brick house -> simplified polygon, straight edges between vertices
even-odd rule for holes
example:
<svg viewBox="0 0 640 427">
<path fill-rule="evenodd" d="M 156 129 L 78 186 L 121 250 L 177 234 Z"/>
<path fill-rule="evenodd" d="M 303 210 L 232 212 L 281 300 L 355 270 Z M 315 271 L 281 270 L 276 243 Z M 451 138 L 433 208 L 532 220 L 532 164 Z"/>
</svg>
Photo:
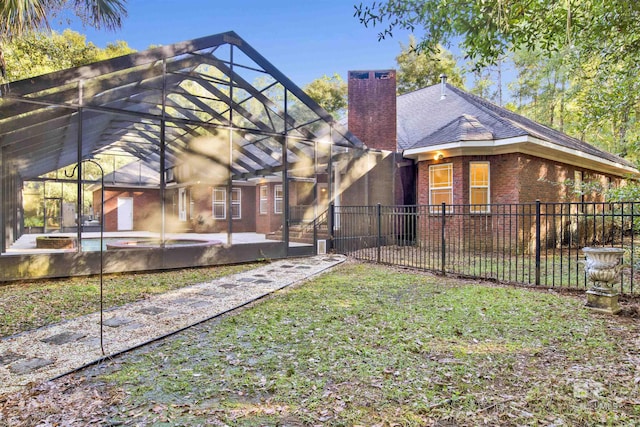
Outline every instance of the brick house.
<svg viewBox="0 0 640 427">
<path fill-rule="evenodd" d="M 383 172 L 369 171 L 367 179 L 376 187 L 393 192 L 385 199 L 398 205 L 436 205 L 443 202 L 449 205 L 476 205 L 469 208 L 473 213 L 488 214 L 491 204 L 513 204 L 533 202 L 599 201 L 600 194 L 579 195 L 563 183 L 568 179 L 577 184 L 583 181 L 598 181 L 604 186 L 621 184 L 626 176 L 639 173 L 630 162 L 502 108 L 444 82 L 396 97 L 395 70 L 350 71 L 348 129 L 373 150 L 393 153 L 394 167 Z M 226 186 L 184 185 L 169 180 L 165 194 L 170 231 L 223 232 L 228 228 L 226 200 L 231 193 L 232 227 L 235 232 L 273 233 L 282 226 L 284 204 L 281 178 L 233 182 L 230 192 Z M 131 172 L 127 167 L 117 173 L 122 185 L 107 187 L 105 202 L 106 216 L 105 226 L 108 231 L 123 230 L 117 223 L 120 199 L 132 198 L 133 222 L 131 228 L 148 227 L 151 212 L 159 209 L 158 176 L 153 167 L 140 172 L 133 165 Z M 289 202 L 291 219 L 312 218 L 305 208 L 315 204 L 310 185 L 303 182 L 290 182 Z M 317 175 L 319 189 L 320 206 L 328 207 L 327 174 Z M 152 188 L 126 184 L 140 179 L 143 174 Z M 359 200 L 357 191 L 347 201 L 366 204 L 366 199 Z"/>
<path fill-rule="evenodd" d="M 530 214 L 536 200 L 547 203 L 562 202 L 603 201 L 602 193 L 582 194 L 582 182 L 598 182 L 603 188 L 622 185 L 627 177 L 640 175 L 635 166 L 626 160 L 558 131 L 542 125 L 446 83 L 444 75 L 441 83 L 396 97 L 395 70 L 350 71 L 348 128 L 370 148 L 395 152 L 395 169 L 391 179 L 394 183 L 396 205 L 447 205 L 446 233 L 450 236 L 474 236 L 467 243 L 479 250 L 492 248 L 492 236 L 510 234 L 520 248 L 531 247 L 535 228 Z M 417 221 L 411 213 L 393 233 L 425 242 L 437 242 L 441 237 L 437 218 L 421 216 Z M 542 236 L 548 245 L 569 238 L 571 234 L 585 236 L 584 228 L 594 228 L 587 218 L 576 217 L 569 223 L 550 225 L 551 234 Z M 507 217 L 514 214 L 522 217 L 517 229 L 507 225 Z M 552 212 L 558 205 L 542 205 L 542 211 L 549 212 L 546 221 L 557 221 Z M 437 206 L 431 206 L 427 212 L 440 215 L 443 210 Z M 560 209 L 578 210 L 577 205 L 565 205 Z"/>
<path fill-rule="evenodd" d="M 490 204 L 509 204 L 533 202 L 538 199 L 547 202 L 580 201 L 580 195 L 561 183 L 570 180 L 578 185 L 584 181 L 598 181 L 604 186 L 620 185 L 627 176 L 640 174 L 635 166 L 626 160 L 558 131 L 542 125 L 446 83 L 446 76 L 442 83 L 398 96 L 395 92 L 395 70 L 377 71 L 350 71 L 349 76 L 349 129 L 370 148 L 394 151 L 401 157 L 396 182 L 409 182 L 412 172 L 415 177 L 415 189 L 397 188 L 397 203 L 477 205 L 471 208 L 476 213 L 486 213 Z M 585 200 L 600 200 L 601 194 L 584 195 Z"/>
</svg>

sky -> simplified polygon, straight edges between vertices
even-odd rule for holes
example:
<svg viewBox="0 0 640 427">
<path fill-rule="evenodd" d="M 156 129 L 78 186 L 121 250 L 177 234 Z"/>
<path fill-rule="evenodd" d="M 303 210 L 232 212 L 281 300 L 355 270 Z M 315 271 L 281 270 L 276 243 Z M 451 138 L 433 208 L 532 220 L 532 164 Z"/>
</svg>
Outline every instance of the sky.
<svg viewBox="0 0 640 427">
<path fill-rule="evenodd" d="M 409 32 L 396 33 L 392 39 L 378 41 L 378 28 L 365 28 L 354 15 L 354 4 L 359 4 L 361 0 L 235 0 L 222 2 L 213 0 L 127 0 L 128 16 L 124 19 L 122 28 L 116 32 L 103 30 L 98 31 L 85 27 L 78 21 L 51 22 L 54 29 L 60 31 L 66 27 L 87 35 L 87 40 L 103 48 L 110 42 L 122 40 L 138 51 L 147 49 L 151 45 L 166 45 L 233 30 L 297 85 L 303 86 L 324 75 L 340 74 L 345 81 L 348 70 L 396 68 L 395 57 L 401 51 L 400 43 L 408 44 Z"/>
</svg>

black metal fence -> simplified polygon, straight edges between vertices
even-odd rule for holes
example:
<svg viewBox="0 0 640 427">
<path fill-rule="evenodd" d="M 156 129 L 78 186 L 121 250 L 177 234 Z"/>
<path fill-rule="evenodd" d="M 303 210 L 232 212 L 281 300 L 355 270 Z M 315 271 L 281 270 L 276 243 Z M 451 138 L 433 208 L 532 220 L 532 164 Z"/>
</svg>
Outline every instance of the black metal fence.
<svg viewBox="0 0 640 427">
<path fill-rule="evenodd" d="M 639 294 L 640 251 L 636 244 L 640 231 L 640 203 L 549 203 L 537 202 L 526 204 L 458 205 L 383 206 L 331 206 L 329 226 L 333 250 L 361 259 L 387 264 L 404 266 L 460 276 L 554 288 L 584 289 L 591 286 L 587 281 L 583 266 L 584 257 L 581 248 L 588 246 L 622 247 L 625 251 L 619 283 L 615 285 L 623 295 Z"/>
</svg>

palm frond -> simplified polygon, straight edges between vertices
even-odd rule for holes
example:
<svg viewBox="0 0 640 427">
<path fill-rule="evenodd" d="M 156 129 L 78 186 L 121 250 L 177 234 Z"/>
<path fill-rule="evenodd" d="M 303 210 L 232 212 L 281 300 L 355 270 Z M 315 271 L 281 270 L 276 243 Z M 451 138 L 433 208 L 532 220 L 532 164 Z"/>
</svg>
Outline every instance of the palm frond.
<svg viewBox="0 0 640 427">
<path fill-rule="evenodd" d="M 121 27 L 123 18 L 127 15 L 125 4 L 127 0 L 74 0 L 74 13 L 78 16 L 87 24 L 94 28 L 99 29 L 115 30 Z"/>
<path fill-rule="evenodd" d="M 53 9 L 60 6 L 60 1 L 54 0 L 4 0 L 0 2 L 0 37 L 6 40 L 23 34 L 28 31 L 44 28 L 48 28 L 48 22 L 47 17 Z"/>
</svg>

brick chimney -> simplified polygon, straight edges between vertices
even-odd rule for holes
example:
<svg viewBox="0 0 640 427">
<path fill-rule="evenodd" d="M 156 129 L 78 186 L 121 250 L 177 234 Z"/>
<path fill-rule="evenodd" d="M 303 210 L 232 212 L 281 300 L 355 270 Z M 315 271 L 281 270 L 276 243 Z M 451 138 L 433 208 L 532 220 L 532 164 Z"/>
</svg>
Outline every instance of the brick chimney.
<svg viewBox="0 0 640 427">
<path fill-rule="evenodd" d="M 396 70 L 378 70 L 376 71 L 349 71 L 348 76 L 348 129 L 370 148 L 397 152 L 396 113 Z"/>
</svg>

